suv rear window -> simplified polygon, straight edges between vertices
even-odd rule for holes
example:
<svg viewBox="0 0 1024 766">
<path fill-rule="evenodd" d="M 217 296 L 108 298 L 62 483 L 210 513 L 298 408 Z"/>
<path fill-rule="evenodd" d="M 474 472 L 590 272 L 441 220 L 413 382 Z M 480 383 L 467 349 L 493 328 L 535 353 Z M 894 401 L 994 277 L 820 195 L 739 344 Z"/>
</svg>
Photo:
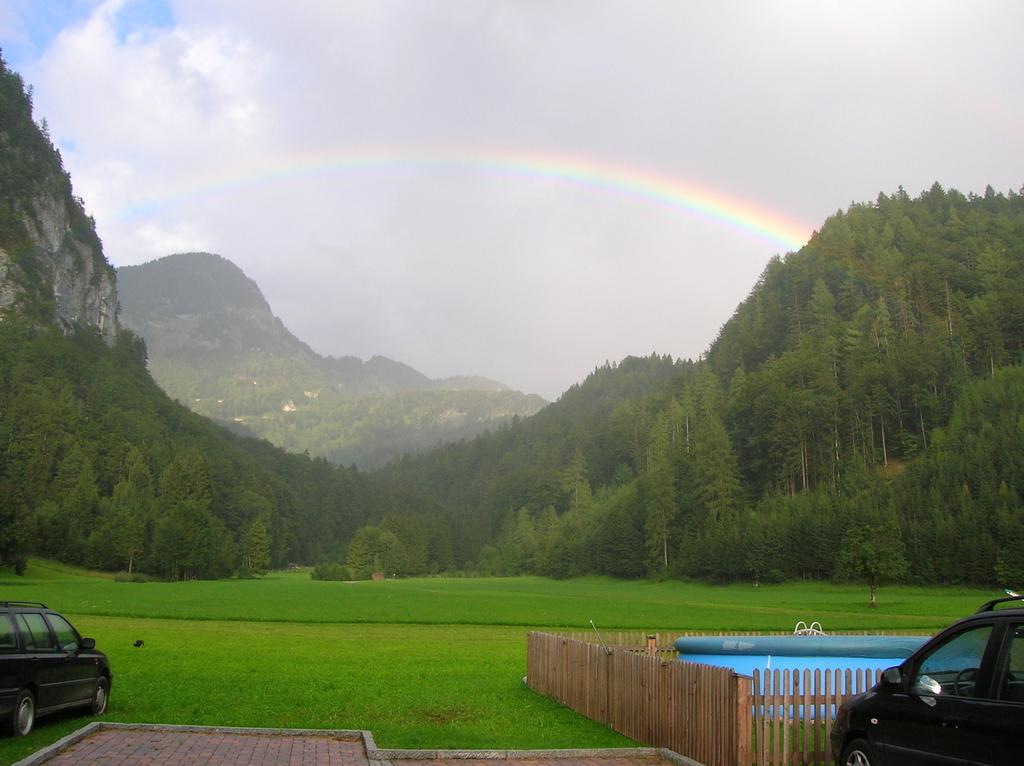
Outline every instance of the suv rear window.
<svg viewBox="0 0 1024 766">
<path fill-rule="evenodd" d="M 17 651 L 17 638 L 12 620 L 9 614 L 4 613 L 0 613 L 0 653 L 7 653 Z"/>
<path fill-rule="evenodd" d="M 18 627 L 26 650 L 45 651 L 52 651 L 56 649 L 48 627 L 41 613 L 17 613 Z"/>
<path fill-rule="evenodd" d="M 62 651 L 73 651 L 77 649 L 79 645 L 79 638 L 73 627 L 61 616 L 53 613 L 48 613 L 47 619 L 56 636 L 58 644 Z"/>
</svg>

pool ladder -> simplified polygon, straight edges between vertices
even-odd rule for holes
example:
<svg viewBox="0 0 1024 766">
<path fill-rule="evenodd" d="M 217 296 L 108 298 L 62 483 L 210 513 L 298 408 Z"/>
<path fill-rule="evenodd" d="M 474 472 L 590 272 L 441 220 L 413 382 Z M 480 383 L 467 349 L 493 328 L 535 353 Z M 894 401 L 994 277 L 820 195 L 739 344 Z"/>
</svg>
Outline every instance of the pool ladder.
<svg viewBox="0 0 1024 766">
<path fill-rule="evenodd" d="M 822 628 L 821 623 L 817 621 L 811 622 L 809 626 L 802 620 L 796 623 L 793 631 L 793 635 L 814 636 L 822 636 L 826 635 Z"/>
</svg>

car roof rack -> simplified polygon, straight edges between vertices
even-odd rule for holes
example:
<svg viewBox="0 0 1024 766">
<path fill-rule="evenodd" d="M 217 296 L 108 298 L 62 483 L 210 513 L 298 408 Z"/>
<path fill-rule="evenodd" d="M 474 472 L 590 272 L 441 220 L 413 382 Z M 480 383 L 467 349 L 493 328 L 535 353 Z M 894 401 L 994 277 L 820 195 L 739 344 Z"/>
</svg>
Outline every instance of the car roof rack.
<svg viewBox="0 0 1024 766">
<path fill-rule="evenodd" d="M 19 601 L 0 601 L 0 607 L 26 607 L 47 609 L 48 607 L 43 602 Z"/>
<path fill-rule="evenodd" d="M 975 612 L 977 614 L 994 611 L 995 606 L 1002 603 L 1017 601 L 1019 602 L 1024 601 L 1024 595 L 1016 595 L 1016 594 L 995 599 L 985 603 Z"/>
</svg>

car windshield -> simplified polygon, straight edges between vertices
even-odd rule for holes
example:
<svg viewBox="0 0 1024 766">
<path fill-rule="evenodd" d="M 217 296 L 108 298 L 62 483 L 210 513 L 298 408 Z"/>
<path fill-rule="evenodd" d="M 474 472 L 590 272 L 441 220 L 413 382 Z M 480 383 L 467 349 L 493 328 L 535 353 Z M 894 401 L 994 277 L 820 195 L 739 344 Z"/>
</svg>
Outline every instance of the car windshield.
<svg viewBox="0 0 1024 766">
<path fill-rule="evenodd" d="M 982 625 L 963 631 L 933 650 L 922 660 L 914 677 L 913 690 L 916 694 L 928 695 L 951 694 L 958 696 L 975 696 L 975 677 L 978 670 L 992 630 L 992 625 Z"/>
</svg>

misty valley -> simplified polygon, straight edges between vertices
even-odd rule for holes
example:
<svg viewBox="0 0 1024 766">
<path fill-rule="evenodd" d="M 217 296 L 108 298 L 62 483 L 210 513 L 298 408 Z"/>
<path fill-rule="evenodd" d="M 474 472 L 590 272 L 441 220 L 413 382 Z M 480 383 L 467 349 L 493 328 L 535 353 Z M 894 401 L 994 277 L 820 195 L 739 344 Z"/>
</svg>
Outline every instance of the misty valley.
<svg viewBox="0 0 1024 766">
<path fill-rule="evenodd" d="M 1024 520 L 1020 502 L 1024 326 L 1024 201 L 1015 193 L 964 194 L 935 185 L 914 199 L 901 190 L 837 212 L 799 250 L 772 259 L 706 352 L 696 361 L 655 354 L 602 365 L 551 403 L 477 376 L 433 380 L 398 361 L 319 356 L 284 327 L 253 282 L 225 258 L 196 252 L 113 271 L 49 136 L 36 125 L 21 77 L 5 67 L 2 74 L 2 325 L 2 562 L 20 569 L 30 554 L 137 577 L 180 579 L 252 575 L 291 565 L 317 566 L 322 576 L 342 579 L 447 574 L 695 578 L 715 582 L 821 579 L 1010 585 L 1024 581 Z"/>
</svg>

